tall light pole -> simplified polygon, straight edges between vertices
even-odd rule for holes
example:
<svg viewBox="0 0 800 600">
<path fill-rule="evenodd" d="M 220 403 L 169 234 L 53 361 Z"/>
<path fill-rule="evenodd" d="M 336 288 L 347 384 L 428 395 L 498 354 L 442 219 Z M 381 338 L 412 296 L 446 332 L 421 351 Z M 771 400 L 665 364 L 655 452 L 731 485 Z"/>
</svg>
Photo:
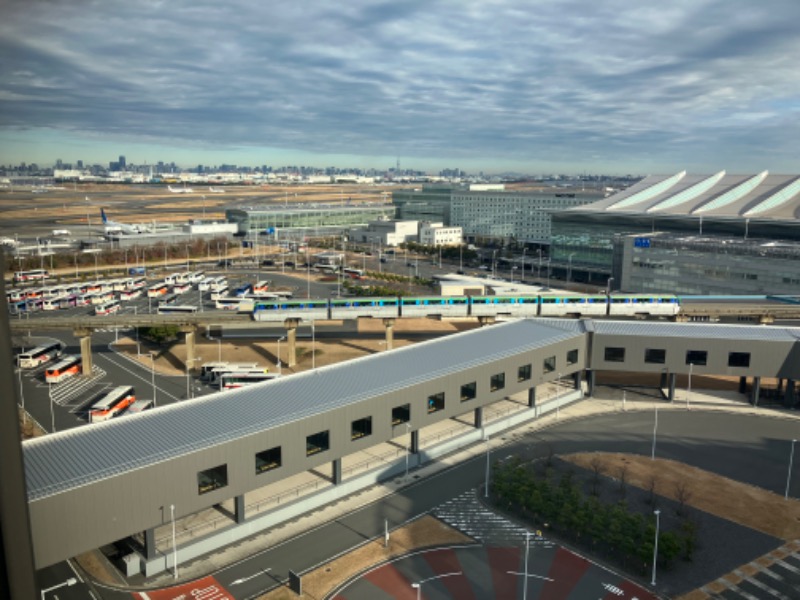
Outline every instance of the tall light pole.
<svg viewBox="0 0 800 600">
<path fill-rule="evenodd" d="M 656 517 L 656 527 L 653 558 L 652 577 L 651 585 L 654 586 L 656 585 L 656 570 L 658 550 L 658 543 L 660 524 L 660 510 L 656 509 L 654 513 Z"/>
<path fill-rule="evenodd" d="M 177 556 L 176 537 L 175 524 L 174 505 L 171 504 L 170 506 L 172 526 L 172 535 L 173 557 L 173 561 L 174 579 L 178 579 L 178 565 Z"/>
<path fill-rule="evenodd" d="M 281 341 L 286 340 L 285 336 L 283 336 L 277 340 L 277 361 L 276 365 L 278 369 L 279 374 L 282 374 L 282 365 L 280 357 L 280 347 Z"/>
<path fill-rule="evenodd" d="M 54 415 L 54 409 L 52 393 L 52 384 L 48 382 L 48 392 L 50 404 L 51 420 L 51 432 L 54 433 L 56 432 L 55 422 Z"/>
<path fill-rule="evenodd" d="M 522 270 L 521 275 L 521 280 L 524 284 L 525 276 L 525 260 L 527 249 L 527 247 L 524 247 L 523 250 L 522 261 L 521 266 Z"/>
<path fill-rule="evenodd" d="M 151 372 L 153 395 L 153 408 L 157 407 L 157 389 L 155 383 L 155 379 L 154 356 L 154 352 L 151 351 L 149 354 L 151 359 Z"/>
<path fill-rule="evenodd" d="M 787 481 L 785 495 L 785 499 L 789 500 L 788 499 L 789 491 L 790 487 L 791 477 L 793 467 L 793 463 L 794 447 L 797 440 L 793 439 L 791 443 L 789 466 L 787 476 Z"/>
<path fill-rule="evenodd" d="M 17 370 L 19 381 L 19 390 L 21 403 L 23 414 L 23 426 L 25 426 L 27 421 L 27 413 L 25 407 L 25 403 L 24 392 L 22 382 L 22 370 L 19 366 Z"/>
<path fill-rule="evenodd" d="M 458 576 L 462 575 L 462 572 L 453 572 L 435 576 L 416 582 L 411 583 L 411 587 L 416 590 L 416 596 L 417 600 L 421 600 L 421 588 L 423 583 L 433 580 L 453 576 Z"/>
<path fill-rule="evenodd" d="M 75 585 L 79 581 L 75 578 L 70 578 L 65 581 L 56 585 L 46 588 L 41 590 L 41 600 L 45 600 L 48 593 L 62 587 Z"/>
<path fill-rule="evenodd" d="M 609 277 L 607 281 L 607 285 L 606 292 L 607 295 L 610 295 L 612 291 L 612 282 L 614 281 L 614 277 Z"/>
<path fill-rule="evenodd" d="M 484 497 L 487 498 L 489 497 L 489 489 L 490 467 L 490 441 L 488 435 L 484 434 L 484 441 L 486 444 L 487 452 L 486 457 L 485 480 L 485 493 Z"/>
<path fill-rule="evenodd" d="M 689 410 L 690 408 L 690 404 L 691 382 L 693 366 L 693 363 L 688 364 L 690 367 L 688 377 L 688 381 L 686 395 L 686 409 Z"/>
<path fill-rule="evenodd" d="M 405 474 L 404 481 L 407 481 L 409 473 L 409 464 L 411 448 L 411 442 L 410 438 L 411 432 L 411 426 L 409 422 L 406 422 L 406 428 L 407 432 L 406 439 L 405 467 Z"/>
</svg>

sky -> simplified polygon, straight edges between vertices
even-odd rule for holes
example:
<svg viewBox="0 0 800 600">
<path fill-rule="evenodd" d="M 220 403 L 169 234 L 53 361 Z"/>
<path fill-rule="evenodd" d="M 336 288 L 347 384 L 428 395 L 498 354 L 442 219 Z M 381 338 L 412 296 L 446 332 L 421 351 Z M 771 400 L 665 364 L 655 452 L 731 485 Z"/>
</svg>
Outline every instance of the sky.
<svg viewBox="0 0 800 600">
<path fill-rule="evenodd" d="M 124 154 L 129 163 L 292 165 L 389 168 L 394 166 L 430 172 L 456 167 L 472 172 L 649 174 L 678 172 L 797 172 L 797 143 L 800 138 L 800 2 L 796 0 L 672 0 L 663 3 L 622 0 L 288 0 L 135 0 L 0 0 L 0 164 L 72 162 L 106 163 Z"/>
</svg>

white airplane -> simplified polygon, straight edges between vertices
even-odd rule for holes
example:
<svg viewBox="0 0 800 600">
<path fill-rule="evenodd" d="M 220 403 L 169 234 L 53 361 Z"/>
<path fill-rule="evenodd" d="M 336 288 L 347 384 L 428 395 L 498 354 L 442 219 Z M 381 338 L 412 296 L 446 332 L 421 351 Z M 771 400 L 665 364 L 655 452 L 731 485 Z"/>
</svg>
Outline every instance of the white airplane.
<svg viewBox="0 0 800 600">
<path fill-rule="evenodd" d="M 173 193 L 193 193 L 193 189 L 184 186 L 183 188 L 173 188 L 172 186 L 168 185 L 168 190 Z"/>
<path fill-rule="evenodd" d="M 108 219 L 103 209 L 101 207 L 101 217 L 104 227 L 105 233 L 108 234 L 113 233 L 136 234 L 146 233 L 148 230 L 144 227 L 117 222 Z"/>
<path fill-rule="evenodd" d="M 225 193 L 225 189 L 211 186 L 210 188 L 209 186 L 209 191 L 213 193 Z"/>
</svg>

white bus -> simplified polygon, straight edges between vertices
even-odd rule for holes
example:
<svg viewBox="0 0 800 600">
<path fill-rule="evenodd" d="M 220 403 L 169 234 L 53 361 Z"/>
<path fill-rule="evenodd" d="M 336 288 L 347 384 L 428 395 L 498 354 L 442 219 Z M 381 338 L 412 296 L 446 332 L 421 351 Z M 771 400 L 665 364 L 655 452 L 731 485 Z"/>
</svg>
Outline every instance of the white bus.
<svg viewBox="0 0 800 600">
<path fill-rule="evenodd" d="M 61 382 L 65 379 L 80 374 L 82 367 L 81 356 L 65 356 L 59 362 L 52 366 L 47 368 L 45 372 L 45 380 L 48 384 Z"/>
<path fill-rule="evenodd" d="M 119 292 L 119 301 L 128 301 L 142 296 L 142 293 L 140 289 L 130 289 Z"/>
<path fill-rule="evenodd" d="M 55 342 L 38 346 L 29 351 L 21 353 L 17 355 L 17 363 L 20 368 L 26 369 L 35 368 L 61 356 L 62 350 L 62 346 L 60 342 Z"/>
<path fill-rule="evenodd" d="M 163 296 L 167 294 L 169 290 L 169 286 L 165 283 L 161 282 L 153 285 L 148 288 L 147 293 L 147 298 L 155 298 Z"/>
<path fill-rule="evenodd" d="M 224 277 L 216 277 L 210 284 L 210 290 L 215 291 L 223 287 L 227 287 L 228 285 L 227 279 Z"/>
<path fill-rule="evenodd" d="M 204 279 L 198 283 L 198 289 L 201 291 L 209 291 L 211 288 L 211 284 L 216 278 L 209 276 Z"/>
<path fill-rule="evenodd" d="M 49 273 L 47 270 L 39 269 L 15 272 L 13 278 L 14 283 L 21 283 L 39 280 L 43 280 L 49 277 Z"/>
<path fill-rule="evenodd" d="M 263 280 L 258 282 L 253 286 L 252 293 L 255 294 L 262 294 L 268 292 L 269 286 L 271 282 L 268 280 Z"/>
<path fill-rule="evenodd" d="M 120 386 L 111 390 L 91 406 L 89 410 L 89 422 L 94 423 L 108 420 L 120 414 L 135 402 L 135 394 L 133 386 Z"/>
<path fill-rule="evenodd" d="M 190 274 L 189 278 L 189 282 L 193 284 L 198 284 L 205 279 L 205 273 L 202 271 L 197 271 Z"/>
<path fill-rule="evenodd" d="M 229 373 L 268 373 L 268 369 L 260 366 L 256 363 L 230 363 L 222 367 L 218 367 L 211 369 L 208 373 L 207 380 L 210 386 L 218 386 L 222 376 Z"/>
<path fill-rule="evenodd" d="M 94 293 L 90 302 L 94 305 L 98 305 L 108 303 L 114 301 L 114 293 L 110 290 Z"/>
<path fill-rule="evenodd" d="M 153 401 L 149 399 L 141 399 L 137 400 L 129 406 L 127 410 L 124 414 L 133 414 L 141 412 L 149 409 L 153 407 Z"/>
<path fill-rule="evenodd" d="M 44 298 L 42 306 L 42 310 L 47 311 L 51 311 L 60 309 L 60 304 L 61 300 L 65 296 L 57 296 L 59 297 Z"/>
<path fill-rule="evenodd" d="M 179 282 L 174 285 L 173 290 L 173 294 L 180 295 L 185 293 L 192 289 L 191 283 L 186 282 Z"/>
<path fill-rule="evenodd" d="M 159 305 L 157 309 L 157 314 L 192 314 L 196 313 L 199 309 L 195 306 L 189 305 L 177 305 L 172 304 L 168 305 Z"/>
<path fill-rule="evenodd" d="M 120 306 L 119 301 L 115 300 L 105 302 L 96 306 L 94 310 L 94 314 L 98 316 L 103 316 L 112 314 L 116 313 L 120 310 Z"/>
<path fill-rule="evenodd" d="M 210 293 L 210 300 L 215 301 L 219 299 L 228 297 L 229 291 L 229 287 L 225 286 L 221 288 Z"/>
<path fill-rule="evenodd" d="M 219 383 L 220 390 L 234 389 L 274 379 L 280 376 L 278 373 L 259 372 L 238 372 L 226 373 L 220 376 Z"/>
</svg>

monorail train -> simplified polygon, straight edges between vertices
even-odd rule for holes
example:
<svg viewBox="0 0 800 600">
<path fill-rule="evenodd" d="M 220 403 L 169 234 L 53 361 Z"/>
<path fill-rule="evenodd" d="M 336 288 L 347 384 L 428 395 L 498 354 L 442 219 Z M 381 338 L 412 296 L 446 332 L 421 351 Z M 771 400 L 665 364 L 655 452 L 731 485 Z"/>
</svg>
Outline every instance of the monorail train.
<svg viewBox="0 0 800 600">
<path fill-rule="evenodd" d="M 282 321 L 288 317 L 296 317 L 307 320 L 325 320 L 352 319 L 360 316 L 371 317 L 479 317 L 483 316 L 534 317 L 540 316 L 551 317 L 611 316 L 630 317 L 673 316 L 680 312 L 679 297 L 672 295 L 614 294 L 612 295 L 576 295 L 572 296 L 530 295 L 395 297 L 366 297 L 296 300 L 280 299 L 256 301 L 253 307 L 253 319 L 259 321 Z"/>
</svg>

